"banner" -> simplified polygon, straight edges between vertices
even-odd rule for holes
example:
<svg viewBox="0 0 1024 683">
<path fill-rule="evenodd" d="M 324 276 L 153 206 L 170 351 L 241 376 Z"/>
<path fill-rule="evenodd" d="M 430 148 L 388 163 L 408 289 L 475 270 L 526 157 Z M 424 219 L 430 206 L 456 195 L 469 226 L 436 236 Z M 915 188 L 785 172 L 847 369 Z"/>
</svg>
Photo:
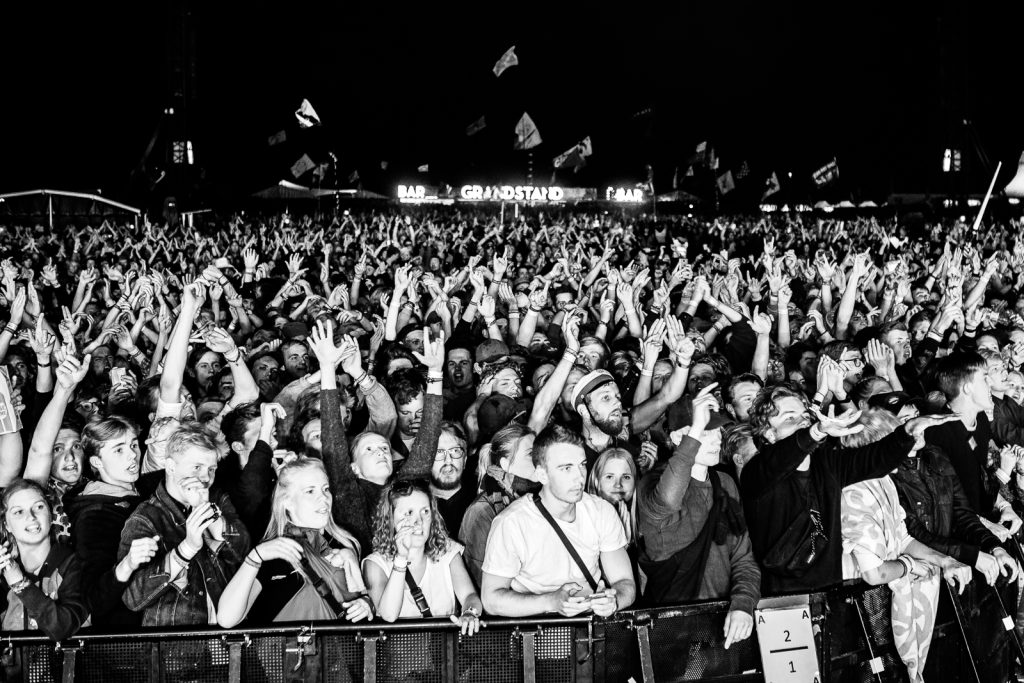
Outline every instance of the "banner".
<svg viewBox="0 0 1024 683">
<path fill-rule="evenodd" d="M 833 158 L 830 162 L 813 173 L 812 177 L 817 187 L 821 188 L 838 179 L 839 175 L 837 159 Z"/>
<path fill-rule="evenodd" d="M 717 178 L 717 185 L 720 193 L 724 195 L 735 189 L 735 181 L 731 170 L 729 170 Z"/>
<path fill-rule="evenodd" d="M 553 164 L 556 169 L 565 168 L 578 168 L 585 165 L 585 159 L 592 155 L 592 146 L 589 136 L 579 143 L 554 159 Z"/>
</svg>

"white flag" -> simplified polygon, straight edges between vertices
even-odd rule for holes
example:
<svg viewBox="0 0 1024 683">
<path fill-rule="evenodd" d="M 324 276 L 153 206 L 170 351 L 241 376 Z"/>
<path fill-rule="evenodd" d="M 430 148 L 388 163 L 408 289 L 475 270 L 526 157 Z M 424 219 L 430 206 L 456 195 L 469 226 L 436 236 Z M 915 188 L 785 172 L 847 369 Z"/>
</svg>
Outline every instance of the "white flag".
<svg viewBox="0 0 1024 683">
<path fill-rule="evenodd" d="M 493 68 L 493 71 L 496 77 L 500 77 L 503 72 L 512 66 L 517 65 L 519 62 L 514 50 L 515 50 L 515 46 L 510 47 L 495 64 Z"/>
<path fill-rule="evenodd" d="M 780 184 L 776 172 L 773 171 L 770 177 L 766 181 L 765 186 L 765 190 L 762 196 L 762 200 L 763 200 L 776 193 L 780 190 Z"/>
<path fill-rule="evenodd" d="M 425 173 L 429 172 L 429 164 L 424 164 L 419 166 L 418 167 L 417 171 L 421 173 Z"/>
<path fill-rule="evenodd" d="M 291 173 L 296 179 L 316 166 L 307 154 L 304 154 L 291 168 Z"/>
<path fill-rule="evenodd" d="M 707 141 L 703 141 L 696 146 L 696 154 L 705 154 L 707 147 Z"/>
<path fill-rule="evenodd" d="M 589 136 L 587 136 L 579 143 L 580 151 L 581 156 L 585 158 L 591 156 L 593 153 L 591 140 Z"/>
<path fill-rule="evenodd" d="M 536 125 L 525 111 L 515 128 L 517 140 L 514 146 L 515 150 L 526 150 L 531 149 L 542 143 L 542 140 Z"/>
<path fill-rule="evenodd" d="M 294 113 L 298 121 L 301 128 L 310 128 L 321 123 L 319 117 L 308 100 L 304 98 L 299 109 Z"/>
</svg>

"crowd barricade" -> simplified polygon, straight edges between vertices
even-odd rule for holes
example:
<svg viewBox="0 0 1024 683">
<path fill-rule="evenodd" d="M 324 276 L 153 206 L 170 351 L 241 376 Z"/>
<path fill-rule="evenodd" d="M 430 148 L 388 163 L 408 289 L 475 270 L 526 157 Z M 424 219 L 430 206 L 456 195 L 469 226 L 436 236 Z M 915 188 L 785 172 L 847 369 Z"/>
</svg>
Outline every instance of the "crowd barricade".
<svg viewBox="0 0 1024 683">
<path fill-rule="evenodd" d="M 5 680 L 38 683 L 102 682 L 107 683 L 260 683 L 389 683 L 395 681 L 478 683 L 584 682 L 615 683 L 631 680 L 644 683 L 690 680 L 764 681 L 756 635 L 725 650 L 723 632 L 728 602 L 712 601 L 665 608 L 622 611 L 612 618 L 483 619 L 484 627 L 474 637 L 462 637 L 449 620 L 435 619 L 386 624 L 291 624 L 255 629 L 143 629 L 131 634 L 103 633 L 87 629 L 60 644 L 32 633 L 3 633 L 2 658 Z M 1017 610 L 1017 584 L 1001 586 L 997 591 L 975 580 L 960 597 L 944 588 L 924 680 L 954 680 L 968 683 L 1011 680 L 1015 658 L 1024 657 L 1011 626 Z M 890 592 L 886 586 L 871 587 L 859 582 L 809 596 L 809 605 L 822 681 L 877 683 L 907 680 L 895 649 L 888 617 Z"/>
</svg>

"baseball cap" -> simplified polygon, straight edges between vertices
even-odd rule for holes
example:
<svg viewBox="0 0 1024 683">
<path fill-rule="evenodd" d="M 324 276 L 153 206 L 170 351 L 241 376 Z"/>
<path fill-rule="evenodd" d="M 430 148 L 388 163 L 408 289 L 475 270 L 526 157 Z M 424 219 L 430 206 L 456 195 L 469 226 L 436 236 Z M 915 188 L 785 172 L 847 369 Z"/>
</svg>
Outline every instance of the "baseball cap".
<svg viewBox="0 0 1024 683">
<path fill-rule="evenodd" d="M 486 339 L 477 346 L 475 352 L 475 361 L 482 365 L 493 362 L 501 358 L 509 356 L 509 348 L 504 342 L 494 339 Z"/>
<path fill-rule="evenodd" d="M 296 321 L 292 321 L 283 325 L 281 329 L 281 336 L 283 340 L 300 339 L 306 339 L 309 335 L 309 329 L 305 323 Z"/>
<path fill-rule="evenodd" d="M 916 398 L 904 392 L 887 392 L 872 396 L 868 401 L 869 407 L 882 408 L 897 416 L 906 405 L 911 405 L 915 407 L 922 413 L 926 412 L 928 406 L 926 400 L 920 398 Z"/>
<path fill-rule="evenodd" d="M 480 443 L 488 443 L 496 433 L 517 419 L 526 418 L 529 413 L 529 406 L 526 400 L 522 398 L 516 400 L 501 394 L 492 394 L 483 401 L 478 409 L 478 422 L 480 433 Z"/>
</svg>

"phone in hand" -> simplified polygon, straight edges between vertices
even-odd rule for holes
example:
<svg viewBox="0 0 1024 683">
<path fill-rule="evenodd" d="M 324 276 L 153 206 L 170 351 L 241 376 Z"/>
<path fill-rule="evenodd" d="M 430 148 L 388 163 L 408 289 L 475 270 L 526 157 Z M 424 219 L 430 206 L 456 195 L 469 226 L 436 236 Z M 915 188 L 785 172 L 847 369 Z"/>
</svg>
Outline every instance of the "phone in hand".
<svg viewBox="0 0 1024 683">
<path fill-rule="evenodd" d="M 110 378 L 112 387 L 116 387 L 124 383 L 124 379 L 126 374 L 126 369 L 119 367 L 113 367 L 110 371 Z"/>
</svg>

